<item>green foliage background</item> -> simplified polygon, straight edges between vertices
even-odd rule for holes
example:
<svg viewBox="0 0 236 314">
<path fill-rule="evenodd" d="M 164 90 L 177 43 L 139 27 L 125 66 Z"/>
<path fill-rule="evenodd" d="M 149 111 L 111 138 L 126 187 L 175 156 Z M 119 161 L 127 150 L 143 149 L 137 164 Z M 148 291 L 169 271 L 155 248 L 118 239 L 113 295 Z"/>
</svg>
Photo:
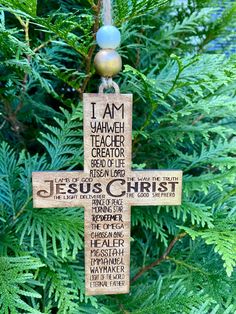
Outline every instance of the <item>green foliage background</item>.
<svg viewBox="0 0 236 314">
<path fill-rule="evenodd" d="M 84 296 L 83 221 L 83 208 L 49 209 L 32 209 L 31 172 L 38 170 L 83 169 L 82 118 L 82 105 L 80 100 L 83 92 L 96 92 L 100 79 L 94 71 L 93 58 L 97 48 L 94 41 L 94 33 L 100 24 L 100 1 L 86 0 L 9 0 L 0 0 L 0 242 L 0 314 L 31 313 L 58 314 L 90 313 L 108 314 L 113 313 L 165 313 L 228 314 L 236 313 L 236 202 L 235 176 L 236 162 L 235 128 L 236 124 L 236 56 L 214 49 L 214 39 L 221 38 L 233 43 L 235 36 L 233 29 L 236 23 L 236 3 L 227 1 L 199 0 L 177 1 L 153 0 L 116 0 L 114 4 L 115 23 L 122 31 L 122 44 L 119 51 L 123 58 L 124 70 L 116 79 L 123 93 L 134 93 L 133 167 L 152 169 L 162 168 L 183 169 L 184 173 L 183 206 L 132 208 L 131 278 L 135 278 L 129 295 L 89 297 Z M 217 14 L 222 3 L 226 5 L 223 13 Z M 153 261 L 156 265 L 144 271 Z"/>
</svg>

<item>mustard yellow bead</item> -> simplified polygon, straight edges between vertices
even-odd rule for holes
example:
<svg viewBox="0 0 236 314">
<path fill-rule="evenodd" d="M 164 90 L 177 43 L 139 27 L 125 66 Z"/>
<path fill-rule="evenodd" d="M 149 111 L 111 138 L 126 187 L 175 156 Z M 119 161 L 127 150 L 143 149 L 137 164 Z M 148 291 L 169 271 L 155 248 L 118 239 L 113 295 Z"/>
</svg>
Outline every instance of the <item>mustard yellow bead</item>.
<svg viewBox="0 0 236 314">
<path fill-rule="evenodd" d="M 122 67 L 122 61 L 120 56 L 115 50 L 109 49 L 101 49 L 96 55 L 94 60 L 94 64 L 97 71 L 102 77 L 111 77 L 119 73 Z"/>
</svg>

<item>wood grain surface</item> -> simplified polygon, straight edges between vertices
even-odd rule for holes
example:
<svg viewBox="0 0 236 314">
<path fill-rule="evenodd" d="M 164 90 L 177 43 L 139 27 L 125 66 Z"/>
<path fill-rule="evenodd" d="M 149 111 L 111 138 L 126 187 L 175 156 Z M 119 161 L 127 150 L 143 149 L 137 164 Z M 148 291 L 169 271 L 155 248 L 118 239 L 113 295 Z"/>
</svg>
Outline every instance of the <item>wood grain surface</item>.
<svg viewBox="0 0 236 314">
<path fill-rule="evenodd" d="M 33 172 L 33 193 L 34 207 L 46 208 L 69 207 L 85 207 L 85 282 L 87 295 L 110 294 L 128 293 L 130 282 L 130 209 L 132 205 L 181 205 L 182 171 L 176 170 L 154 170 L 132 171 L 131 166 L 132 130 L 132 94 L 104 94 L 84 94 L 84 171 Z"/>
</svg>

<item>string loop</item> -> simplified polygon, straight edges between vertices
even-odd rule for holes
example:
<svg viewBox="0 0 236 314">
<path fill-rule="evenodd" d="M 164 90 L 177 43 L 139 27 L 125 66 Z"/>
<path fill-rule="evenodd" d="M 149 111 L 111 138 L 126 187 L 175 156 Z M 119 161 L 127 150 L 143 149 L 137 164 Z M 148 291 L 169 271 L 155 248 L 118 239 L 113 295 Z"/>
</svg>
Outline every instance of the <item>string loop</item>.
<svg viewBox="0 0 236 314">
<path fill-rule="evenodd" d="M 104 90 L 111 88 L 113 88 L 115 90 L 115 94 L 119 94 L 120 92 L 120 90 L 118 84 L 113 81 L 112 78 L 108 78 L 102 77 L 102 82 L 100 86 L 99 87 L 99 93 L 104 93 Z"/>
</svg>

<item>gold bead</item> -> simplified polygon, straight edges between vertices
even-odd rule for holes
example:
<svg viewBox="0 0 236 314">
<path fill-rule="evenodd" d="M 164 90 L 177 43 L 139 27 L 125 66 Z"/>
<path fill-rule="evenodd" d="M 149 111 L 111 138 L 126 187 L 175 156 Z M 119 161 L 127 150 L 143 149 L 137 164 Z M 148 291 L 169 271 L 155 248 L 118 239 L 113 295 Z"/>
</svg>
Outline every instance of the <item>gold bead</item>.
<svg viewBox="0 0 236 314">
<path fill-rule="evenodd" d="M 109 49 L 101 49 L 96 55 L 94 60 L 94 64 L 97 71 L 101 76 L 106 77 L 111 77 L 119 73 L 122 67 L 122 61 L 120 56 L 115 50 Z"/>
</svg>

